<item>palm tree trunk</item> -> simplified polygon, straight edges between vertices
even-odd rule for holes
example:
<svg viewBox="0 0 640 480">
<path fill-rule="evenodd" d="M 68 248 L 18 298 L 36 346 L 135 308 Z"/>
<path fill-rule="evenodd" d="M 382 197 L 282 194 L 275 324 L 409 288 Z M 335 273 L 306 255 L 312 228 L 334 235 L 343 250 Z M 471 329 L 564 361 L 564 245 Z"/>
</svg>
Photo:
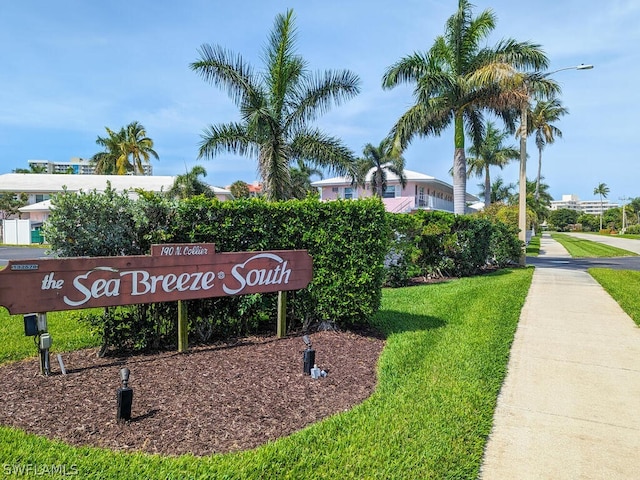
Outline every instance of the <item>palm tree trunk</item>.
<svg viewBox="0 0 640 480">
<path fill-rule="evenodd" d="M 519 187 L 519 205 L 518 214 L 519 240 L 525 244 L 526 240 L 527 221 L 526 216 L 526 164 L 527 156 L 526 152 L 527 136 L 526 126 L 527 124 L 527 112 L 528 104 L 521 107 L 521 113 L 520 152 Z M 520 266 L 526 266 L 526 248 L 522 247 L 519 262 Z"/>
<path fill-rule="evenodd" d="M 491 203 L 491 186 L 490 175 L 489 166 L 488 163 L 485 167 L 485 199 L 484 204 L 485 202 L 485 207 L 488 207 Z"/>
<path fill-rule="evenodd" d="M 537 201 L 539 198 L 540 185 L 541 173 L 542 153 L 542 148 L 539 148 L 539 153 L 538 168 L 536 184 L 535 192 L 534 197 Z"/>
<path fill-rule="evenodd" d="M 453 185 L 454 207 L 454 214 L 465 214 L 466 200 L 466 161 L 464 148 L 465 144 L 464 137 L 464 126 L 463 117 L 461 112 L 456 112 L 454 123 L 455 131 L 455 146 L 453 168 Z"/>
<path fill-rule="evenodd" d="M 602 194 L 600 194 L 600 204 L 601 208 L 600 215 L 600 230 L 602 230 L 603 226 L 603 207 Z"/>
</svg>

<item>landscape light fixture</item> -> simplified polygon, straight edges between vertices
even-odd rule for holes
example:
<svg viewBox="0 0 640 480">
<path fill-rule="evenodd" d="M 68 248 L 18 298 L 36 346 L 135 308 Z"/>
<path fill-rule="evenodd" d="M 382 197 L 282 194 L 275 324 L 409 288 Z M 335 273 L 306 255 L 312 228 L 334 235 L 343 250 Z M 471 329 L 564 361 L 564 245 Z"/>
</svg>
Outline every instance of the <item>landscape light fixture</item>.
<svg viewBox="0 0 640 480">
<path fill-rule="evenodd" d="M 122 387 L 117 390 L 117 420 L 118 422 L 131 420 L 131 414 L 133 394 L 133 390 L 128 385 L 130 375 L 130 371 L 127 367 L 120 370 L 120 375 L 122 383 Z"/>
<path fill-rule="evenodd" d="M 301 338 L 307 347 L 303 353 L 303 373 L 311 376 L 311 371 L 315 364 L 315 350 L 312 349 L 312 345 L 310 340 L 306 334 Z"/>
</svg>

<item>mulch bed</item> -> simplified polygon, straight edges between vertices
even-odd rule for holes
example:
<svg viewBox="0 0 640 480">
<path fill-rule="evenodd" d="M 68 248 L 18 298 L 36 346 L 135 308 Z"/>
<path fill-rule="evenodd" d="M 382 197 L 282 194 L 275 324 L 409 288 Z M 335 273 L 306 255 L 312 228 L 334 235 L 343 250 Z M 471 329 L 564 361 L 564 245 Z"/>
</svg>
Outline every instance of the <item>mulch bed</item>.
<svg viewBox="0 0 640 480">
<path fill-rule="evenodd" d="M 122 451 L 142 451 L 155 454 L 176 455 L 191 453 L 198 456 L 249 449 L 290 434 L 331 415 L 349 409 L 370 396 L 376 385 L 376 364 L 385 341 L 376 335 L 326 331 L 310 334 L 318 366 L 328 372 L 328 376 L 316 380 L 303 373 L 302 353 L 305 348 L 300 336 L 244 338 L 236 343 L 194 348 L 188 353 L 164 352 L 147 355 L 97 357 L 95 348 L 62 354 L 67 375 L 62 375 L 55 355 L 51 356 L 52 374 L 48 377 L 40 376 L 37 358 L 1 366 L 0 372 L 3 400 L 0 404 L 0 424 L 15 427 L 74 445 L 90 445 Z M 133 390 L 132 420 L 126 423 L 116 422 L 116 391 L 121 385 L 119 371 L 125 367 L 131 370 L 129 385 Z"/>
</svg>

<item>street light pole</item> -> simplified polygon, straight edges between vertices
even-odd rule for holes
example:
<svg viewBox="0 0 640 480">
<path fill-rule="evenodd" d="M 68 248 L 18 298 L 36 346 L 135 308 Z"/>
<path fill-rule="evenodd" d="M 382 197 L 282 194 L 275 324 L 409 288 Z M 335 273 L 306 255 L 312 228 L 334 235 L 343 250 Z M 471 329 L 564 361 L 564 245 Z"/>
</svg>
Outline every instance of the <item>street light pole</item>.
<svg viewBox="0 0 640 480">
<path fill-rule="evenodd" d="M 519 238 L 523 245 L 519 260 L 519 266 L 526 266 L 526 236 L 527 230 L 526 207 L 526 168 L 527 154 L 526 150 L 527 136 L 527 119 L 529 104 L 529 93 L 526 81 L 524 84 L 526 98 L 521 108 L 520 133 L 520 157 L 519 180 L 519 207 L 518 216 Z M 592 69 L 594 65 L 585 64 L 581 64 L 577 66 L 566 67 L 549 72 L 542 76 L 547 77 L 555 73 L 566 70 L 583 70 Z"/>
</svg>

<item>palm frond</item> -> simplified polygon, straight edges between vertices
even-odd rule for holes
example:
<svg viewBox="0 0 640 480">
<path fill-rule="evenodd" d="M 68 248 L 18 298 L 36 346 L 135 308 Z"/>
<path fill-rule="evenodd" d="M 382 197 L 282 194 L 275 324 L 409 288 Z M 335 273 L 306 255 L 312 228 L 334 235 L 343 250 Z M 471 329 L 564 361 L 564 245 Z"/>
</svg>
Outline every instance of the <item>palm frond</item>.
<svg viewBox="0 0 640 480">
<path fill-rule="evenodd" d="M 232 100 L 239 106 L 244 98 L 251 95 L 254 90 L 259 88 L 251 68 L 243 59 L 241 55 L 236 55 L 220 46 L 216 45 L 203 44 L 198 51 L 200 56 L 198 60 L 190 64 L 190 68 L 197 73 L 206 81 L 213 84 L 214 86 L 224 88 Z"/>
<path fill-rule="evenodd" d="M 244 125 L 235 123 L 228 123 L 230 124 L 211 125 L 205 130 L 201 136 L 202 139 L 199 145 L 199 153 L 198 158 L 211 158 L 219 153 L 226 152 L 234 153 L 240 155 L 245 155 L 252 156 L 257 155 L 259 148 L 255 143 L 254 139 L 248 135 Z"/>
</svg>

